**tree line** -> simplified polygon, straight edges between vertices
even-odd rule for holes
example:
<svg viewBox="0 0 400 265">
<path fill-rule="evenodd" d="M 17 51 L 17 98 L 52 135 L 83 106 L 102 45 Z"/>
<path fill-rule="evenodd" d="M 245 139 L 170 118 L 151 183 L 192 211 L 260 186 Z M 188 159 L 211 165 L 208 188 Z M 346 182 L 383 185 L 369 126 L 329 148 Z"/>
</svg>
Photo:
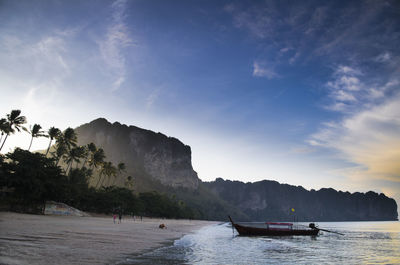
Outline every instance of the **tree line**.
<svg viewBox="0 0 400 265">
<path fill-rule="evenodd" d="M 21 115 L 21 110 L 12 110 L 6 117 L 0 119 L 0 152 L 10 136 L 18 132 L 27 132 L 32 136 L 27 151 L 19 148 L 4 155 L 0 154 L 0 184 L 2 201 L 0 208 L 18 211 L 39 213 L 43 211 L 43 207 L 47 199 L 65 203 L 85 211 L 104 213 L 111 213 L 117 209 L 128 213 L 132 213 L 163 217 L 178 218 L 191 218 L 193 214 L 191 209 L 181 201 L 156 192 L 134 193 L 134 185 L 132 176 L 127 176 L 125 163 L 121 162 L 116 165 L 106 159 L 105 151 L 93 143 L 81 146 L 77 146 L 78 138 L 73 128 L 63 130 L 53 127 L 44 132 L 39 124 L 35 124 L 28 130 L 25 126 L 27 119 Z M 40 137 L 49 137 L 49 143 L 46 151 L 34 153 L 30 151 L 34 139 Z M 116 187 L 115 182 L 118 177 L 123 177 L 125 187 Z M 95 172 L 98 178 L 94 185 L 90 186 L 89 183 L 95 181 Z"/>
</svg>

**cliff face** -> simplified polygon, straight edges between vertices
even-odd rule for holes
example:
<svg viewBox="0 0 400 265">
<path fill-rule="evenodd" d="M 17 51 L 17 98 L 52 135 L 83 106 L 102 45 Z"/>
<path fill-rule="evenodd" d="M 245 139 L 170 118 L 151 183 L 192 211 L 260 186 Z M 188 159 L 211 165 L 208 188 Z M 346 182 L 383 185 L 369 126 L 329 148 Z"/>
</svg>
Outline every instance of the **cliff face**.
<svg viewBox="0 0 400 265">
<path fill-rule="evenodd" d="M 267 180 L 253 183 L 245 183 L 237 181 L 233 181 L 218 179 L 216 181 L 205 183 L 206 187 L 210 189 L 222 199 L 235 205 L 252 220 L 264 221 L 267 220 L 293 220 L 295 216 L 299 221 L 364 221 L 369 220 L 373 221 L 382 220 L 397 220 L 397 205 L 395 200 L 387 197 L 383 194 L 378 194 L 374 192 L 360 193 L 359 192 L 353 193 L 337 191 L 333 189 L 324 189 L 307 191 L 301 186 L 298 187 Z M 290 209 L 295 208 L 294 214 Z"/>
<path fill-rule="evenodd" d="M 123 161 L 126 165 L 128 174 L 140 176 L 149 176 L 158 181 L 164 185 L 174 187 L 183 187 L 191 189 L 197 189 L 199 180 L 197 174 L 193 169 L 191 163 L 191 150 L 189 146 L 185 145 L 177 139 L 133 126 L 122 125 L 117 122 L 111 124 L 107 120 L 100 118 L 76 128 L 78 136 L 78 144 L 83 145 L 92 142 L 104 149 L 108 160 L 116 164 Z M 141 172 L 145 174 L 137 174 Z M 120 180 L 120 184 L 124 183 Z"/>
<path fill-rule="evenodd" d="M 247 183 L 218 179 L 213 182 L 201 182 L 191 164 L 191 149 L 177 139 L 133 126 L 122 125 L 117 122 L 112 124 L 104 119 L 97 119 L 76 129 L 78 136 L 78 144 L 83 145 L 91 142 L 104 149 L 108 160 L 116 164 L 123 161 L 126 165 L 127 175 L 134 177 L 134 187 L 136 191 L 156 190 L 173 194 L 184 201 L 198 212 L 198 218 L 222 220 L 229 214 L 235 216 L 239 219 L 255 221 L 282 221 L 287 220 L 292 221 L 295 217 L 300 221 L 338 221 L 397 220 L 397 203 L 383 194 L 371 192 L 363 193 L 353 193 L 337 191 L 333 189 L 325 189 L 308 191 L 303 188 L 266 180 L 253 183 Z M 115 181 L 115 185 L 124 186 L 124 178 L 120 177 Z M 290 210 L 295 208 L 295 214 Z"/>
</svg>

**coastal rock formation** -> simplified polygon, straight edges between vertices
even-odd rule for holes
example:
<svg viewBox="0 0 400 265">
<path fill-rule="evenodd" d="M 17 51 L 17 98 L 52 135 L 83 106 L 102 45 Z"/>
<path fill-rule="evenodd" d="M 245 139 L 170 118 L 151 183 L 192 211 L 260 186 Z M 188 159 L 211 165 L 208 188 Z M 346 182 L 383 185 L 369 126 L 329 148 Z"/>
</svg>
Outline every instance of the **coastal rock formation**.
<svg viewBox="0 0 400 265">
<path fill-rule="evenodd" d="M 132 126 L 123 125 L 117 122 L 112 124 L 105 119 L 101 118 L 76 128 L 79 146 L 92 142 L 104 149 L 107 159 L 115 164 L 122 162 L 126 164 L 126 174 L 117 178 L 114 184 L 121 187 L 125 185 L 125 179 L 128 175 L 133 177 L 135 191 L 157 191 L 168 194 L 190 206 L 198 219 L 225 220 L 228 214 L 234 216 L 237 220 L 270 221 L 291 221 L 295 218 L 300 221 L 338 221 L 397 220 L 397 205 L 394 200 L 376 192 L 358 193 L 353 193 L 338 191 L 333 189 L 307 190 L 300 186 L 294 186 L 266 180 L 252 183 L 247 183 L 218 179 L 212 182 L 201 182 L 192 167 L 191 160 L 191 148 L 175 138 L 151 131 Z M 295 212 L 290 211 L 294 208 Z"/>
<path fill-rule="evenodd" d="M 372 191 L 365 193 L 353 193 L 338 191 L 331 189 L 321 189 L 317 191 L 313 190 L 309 191 L 300 186 L 294 186 L 266 180 L 252 183 L 245 183 L 238 181 L 230 181 L 219 178 L 214 181 L 204 183 L 207 188 L 211 190 L 222 199 L 235 205 L 252 220 L 264 221 L 267 220 L 294 220 L 294 218 L 300 221 L 366 221 L 397 220 L 398 216 L 397 211 L 397 205 L 394 199 L 389 198 L 382 194 L 378 194 Z"/>
<path fill-rule="evenodd" d="M 164 185 L 174 187 L 182 187 L 192 189 L 197 189 L 199 180 L 196 172 L 193 170 L 191 162 L 191 148 L 175 138 L 151 131 L 132 126 L 123 125 L 117 122 L 112 124 L 103 118 L 100 118 L 76 128 L 78 136 L 78 145 L 84 145 L 93 142 L 99 147 L 103 148 L 106 154 L 108 160 L 116 164 L 122 162 L 126 164 L 127 172 L 137 179 L 140 178 L 150 177 Z M 123 181 L 120 179 L 115 183 L 123 185 Z"/>
</svg>

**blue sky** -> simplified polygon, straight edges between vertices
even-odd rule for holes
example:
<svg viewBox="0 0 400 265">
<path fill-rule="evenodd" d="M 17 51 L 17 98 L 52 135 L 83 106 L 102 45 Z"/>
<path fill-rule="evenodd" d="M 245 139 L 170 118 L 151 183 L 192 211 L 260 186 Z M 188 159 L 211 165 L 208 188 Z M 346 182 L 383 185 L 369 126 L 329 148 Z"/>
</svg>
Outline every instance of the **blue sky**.
<svg viewBox="0 0 400 265">
<path fill-rule="evenodd" d="M 218 177 L 246 181 L 269 179 L 310 188 L 333 187 L 339 190 L 384 192 L 400 201 L 400 7 L 399 1 L 135 1 L 0 1 L 0 111 L 4 115 L 12 109 L 20 108 L 30 124 L 39 123 L 46 129 L 53 125 L 63 129 L 69 126 L 75 127 L 99 117 L 161 132 L 179 139 L 192 147 L 193 166 L 202 180 L 212 180 Z M 8 151 L 17 146 L 29 146 L 29 135 L 11 136 L 2 151 Z M 33 148 L 44 148 L 47 140 L 34 141 Z"/>
</svg>

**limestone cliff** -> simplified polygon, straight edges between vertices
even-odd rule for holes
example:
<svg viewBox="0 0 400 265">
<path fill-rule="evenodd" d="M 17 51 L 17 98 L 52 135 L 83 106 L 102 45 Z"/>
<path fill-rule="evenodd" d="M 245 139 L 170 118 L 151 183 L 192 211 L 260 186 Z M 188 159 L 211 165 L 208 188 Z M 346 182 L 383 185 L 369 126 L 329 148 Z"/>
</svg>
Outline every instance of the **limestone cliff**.
<svg viewBox="0 0 400 265">
<path fill-rule="evenodd" d="M 107 160 L 117 164 L 121 162 L 125 163 L 127 168 L 127 173 L 137 178 L 150 177 L 164 185 L 174 187 L 182 187 L 192 189 L 197 189 L 199 180 L 196 172 L 193 170 L 191 162 L 191 150 L 189 146 L 185 145 L 177 139 L 162 134 L 132 126 L 123 125 L 117 122 L 112 124 L 105 119 L 100 118 L 76 128 L 78 136 L 78 144 L 83 145 L 92 142 L 97 146 L 103 148 L 107 156 Z M 123 185 L 122 179 L 115 182 Z"/>
<path fill-rule="evenodd" d="M 219 220 L 224 220 L 229 213 L 240 220 L 263 221 L 267 220 L 274 221 L 293 220 L 294 216 L 301 221 L 338 221 L 397 220 L 397 205 L 394 200 L 376 192 L 358 193 L 353 193 L 337 191 L 333 189 L 307 190 L 303 188 L 266 180 L 253 183 L 247 183 L 218 179 L 213 182 L 201 182 L 192 167 L 191 160 L 191 148 L 175 138 L 169 137 L 162 134 L 132 126 L 123 125 L 117 122 L 112 124 L 105 119 L 101 118 L 77 128 L 78 144 L 83 145 L 91 142 L 104 149 L 108 160 L 116 164 L 124 162 L 127 168 L 127 175 L 134 177 L 134 190 L 139 191 L 150 191 L 155 190 L 168 193 L 182 200 L 196 212 L 197 218 Z M 114 183 L 119 186 L 124 186 L 124 179 L 121 175 Z M 290 210 L 295 208 L 295 214 Z"/>
<path fill-rule="evenodd" d="M 245 183 L 238 181 L 234 181 L 224 180 L 219 178 L 216 181 L 204 183 L 207 188 L 211 190 L 222 199 L 236 205 L 241 211 L 247 215 L 249 220 L 291 220 L 295 217 L 301 221 L 366 221 L 397 220 L 398 216 L 397 211 L 397 205 L 394 199 L 389 198 L 382 194 L 378 194 L 372 191 L 365 193 L 353 193 L 338 191 L 330 188 L 328 189 L 313 190 L 309 191 L 300 186 L 294 186 L 266 180 L 252 183 Z M 290 209 L 295 208 L 294 214 Z"/>
</svg>

